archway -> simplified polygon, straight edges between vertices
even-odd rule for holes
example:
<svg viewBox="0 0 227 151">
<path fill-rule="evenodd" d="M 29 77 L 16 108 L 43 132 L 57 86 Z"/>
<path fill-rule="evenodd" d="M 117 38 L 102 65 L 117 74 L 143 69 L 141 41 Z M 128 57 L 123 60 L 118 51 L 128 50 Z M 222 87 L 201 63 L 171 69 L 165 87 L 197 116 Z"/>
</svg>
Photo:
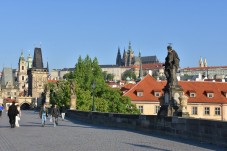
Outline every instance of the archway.
<svg viewBox="0 0 227 151">
<path fill-rule="evenodd" d="M 27 103 L 23 103 L 22 105 L 21 103 L 20 109 L 23 110 L 29 110 L 30 109 L 30 105 Z"/>
</svg>

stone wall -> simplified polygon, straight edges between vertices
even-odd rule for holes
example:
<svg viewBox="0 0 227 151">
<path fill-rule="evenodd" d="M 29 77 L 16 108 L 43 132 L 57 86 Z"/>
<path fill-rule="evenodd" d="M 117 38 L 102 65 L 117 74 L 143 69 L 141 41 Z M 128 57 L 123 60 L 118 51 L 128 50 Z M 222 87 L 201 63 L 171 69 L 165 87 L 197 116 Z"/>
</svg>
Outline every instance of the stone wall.
<svg viewBox="0 0 227 151">
<path fill-rule="evenodd" d="M 217 145 L 221 145 L 227 147 L 227 122 L 198 119 L 194 119 L 175 117 L 166 117 L 159 119 L 154 115 L 138 115 L 118 114 L 108 113 L 90 112 L 71 110 L 67 110 L 67 117 L 81 121 L 93 124 L 97 124 L 107 126 L 137 130 L 148 132 L 157 132 L 165 134 L 187 138 L 194 139 L 198 141 L 212 143 Z"/>
</svg>

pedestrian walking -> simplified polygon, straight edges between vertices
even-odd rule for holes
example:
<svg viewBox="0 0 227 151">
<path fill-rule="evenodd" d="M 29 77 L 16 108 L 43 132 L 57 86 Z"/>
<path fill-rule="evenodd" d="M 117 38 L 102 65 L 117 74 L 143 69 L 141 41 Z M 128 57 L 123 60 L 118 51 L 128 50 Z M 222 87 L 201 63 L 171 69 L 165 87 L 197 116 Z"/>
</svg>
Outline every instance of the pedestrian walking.
<svg viewBox="0 0 227 151">
<path fill-rule="evenodd" d="M 2 113 L 4 109 L 4 106 L 2 105 L 0 105 L 0 118 L 2 115 Z"/>
<path fill-rule="evenodd" d="M 65 116 L 66 108 L 64 104 L 63 104 L 61 108 L 61 112 L 62 120 L 64 120 Z"/>
<path fill-rule="evenodd" d="M 54 125 L 55 128 L 56 126 L 57 124 L 58 126 L 58 120 L 59 112 L 59 108 L 58 110 L 56 103 L 52 109 L 51 113 Z"/>
<path fill-rule="evenodd" d="M 13 101 L 11 106 L 9 107 L 8 112 L 9 122 L 11 126 L 11 128 L 14 128 L 15 126 L 15 119 L 17 115 L 18 113 L 19 115 L 19 110 L 18 112 L 17 108 L 15 104 L 15 101 Z"/>
<path fill-rule="evenodd" d="M 41 108 L 39 113 L 40 117 L 42 120 L 42 127 L 44 127 L 46 122 L 46 118 L 48 117 L 48 109 L 46 108 L 46 104 L 44 103 Z"/>
<path fill-rule="evenodd" d="M 20 114 L 17 114 L 15 121 L 15 126 L 17 127 L 21 126 L 19 124 L 19 122 L 21 118 L 21 112 L 20 107 L 21 106 L 17 105 L 17 109 L 19 113 Z"/>
</svg>

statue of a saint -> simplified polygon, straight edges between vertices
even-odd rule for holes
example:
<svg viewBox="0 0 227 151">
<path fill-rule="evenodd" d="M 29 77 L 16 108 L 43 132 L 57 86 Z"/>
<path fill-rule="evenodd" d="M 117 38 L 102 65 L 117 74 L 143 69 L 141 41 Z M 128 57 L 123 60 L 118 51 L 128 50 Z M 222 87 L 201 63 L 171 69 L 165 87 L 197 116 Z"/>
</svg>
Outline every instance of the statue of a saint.
<svg viewBox="0 0 227 151">
<path fill-rule="evenodd" d="M 180 60 L 176 51 L 172 49 L 172 46 L 168 45 L 170 46 L 167 46 L 168 55 L 167 56 L 165 59 L 165 62 L 164 67 L 165 65 L 165 70 L 164 72 L 167 79 L 167 85 L 165 86 L 170 87 L 174 87 L 178 85 L 177 77 L 176 74 L 179 67 L 179 64 Z"/>
</svg>

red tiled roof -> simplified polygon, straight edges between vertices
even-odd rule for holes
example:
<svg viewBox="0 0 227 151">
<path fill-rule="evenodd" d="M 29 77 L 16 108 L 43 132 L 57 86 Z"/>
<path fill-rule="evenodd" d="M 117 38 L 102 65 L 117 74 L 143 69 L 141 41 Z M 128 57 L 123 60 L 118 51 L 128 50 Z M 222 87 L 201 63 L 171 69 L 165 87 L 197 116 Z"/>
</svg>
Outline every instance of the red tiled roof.
<svg viewBox="0 0 227 151">
<path fill-rule="evenodd" d="M 48 83 L 54 83 L 58 82 L 58 80 L 48 80 Z"/>
<path fill-rule="evenodd" d="M 188 81 L 179 81 L 179 85 L 181 85 L 184 91 L 185 95 L 189 97 L 188 102 L 191 103 L 227 103 L 227 98 L 223 95 L 222 91 L 226 91 L 227 89 L 227 83 L 223 82 L 208 82 Z M 132 101 L 145 101 L 156 102 L 160 101 L 158 100 L 159 98 L 154 96 L 153 92 L 156 90 L 161 90 L 161 94 L 163 94 L 162 90 L 166 84 L 166 81 L 158 81 L 148 74 L 143 79 L 127 92 L 123 95 L 125 96 L 129 96 L 130 97 Z M 143 89 L 143 96 L 138 97 L 134 92 L 138 89 Z M 214 93 L 214 97 L 210 98 L 208 98 L 206 93 L 203 92 L 207 92 L 211 91 Z M 194 91 L 196 93 L 196 97 L 190 97 L 188 93 L 186 93 L 190 91 Z"/>
</svg>

